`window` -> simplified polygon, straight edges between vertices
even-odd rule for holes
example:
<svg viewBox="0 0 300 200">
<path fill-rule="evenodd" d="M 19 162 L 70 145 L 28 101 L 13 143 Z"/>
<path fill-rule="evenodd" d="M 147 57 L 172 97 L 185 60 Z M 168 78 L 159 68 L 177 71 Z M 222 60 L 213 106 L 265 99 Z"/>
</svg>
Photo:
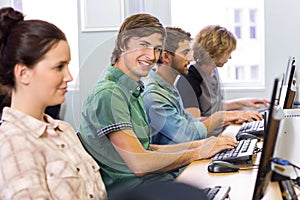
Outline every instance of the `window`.
<svg viewBox="0 0 300 200">
<path fill-rule="evenodd" d="M 246 1 L 234 0 L 230 1 L 216 0 L 209 1 L 203 0 L 193 1 L 195 0 L 171 0 L 171 21 L 173 26 L 178 26 L 191 33 L 193 37 L 205 26 L 211 24 L 224 26 L 233 33 L 234 33 L 237 39 L 237 49 L 232 54 L 232 58 L 221 68 L 219 68 L 222 84 L 226 88 L 235 88 L 240 89 L 241 87 L 256 88 L 264 88 L 264 36 L 264 1 L 258 0 Z"/>
<path fill-rule="evenodd" d="M 234 32 L 236 36 L 236 37 L 240 39 L 242 37 L 241 34 L 241 10 L 237 9 L 235 9 L 234 12 Z"/>
<path fill-rule="evenodd" d="M 256 37 L 256 10 L 254 9 L 250 9 L 249 12 L 249 19 L 250 27 L 249 25 L 250 33 L 250 37 L 251 39 L 255 39 Z"/>
<path fill-rule="evenodd" d="M 243 66 L 239 66 L 235 67 L 235 79 L 238 80 L 244 80 L 245 78 L 245 71 Z"/>
<path fill-rule="evenodd" d="M 258 74 L 259 76 L 259 66 L 257 65 L 253 65 L 251 66 L 250 67 L 250 79 L 253 80 L 258 80 L 259 78 Z"/>
</svg>

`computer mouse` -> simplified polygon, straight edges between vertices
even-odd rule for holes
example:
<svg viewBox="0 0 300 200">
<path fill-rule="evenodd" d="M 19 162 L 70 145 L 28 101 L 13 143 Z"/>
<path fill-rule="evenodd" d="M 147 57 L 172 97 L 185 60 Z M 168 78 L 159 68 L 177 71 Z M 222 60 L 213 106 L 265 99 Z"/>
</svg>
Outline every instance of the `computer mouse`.
<svg viewBox="0 0 300 200">
<path fill-rule="evenodd" d="M 256 140 L 260 141 L 260 139 L 258 136 L 248 133 L 244 132 L 246 133 L 240 133 L 236 135 L 236 138 L 239 142 L 239 140 L 250 139 L 258 139 Z"/>
<path fill-rule="evenodd" d="M 208 171 L 214 173 L 220 173 L 233 172 L 237 172 L 239 169 L 239 167 L 229 162 L 223 161 L 211 161 L 213 162 L 209 163 L 208 167 Z"/>
</svg>

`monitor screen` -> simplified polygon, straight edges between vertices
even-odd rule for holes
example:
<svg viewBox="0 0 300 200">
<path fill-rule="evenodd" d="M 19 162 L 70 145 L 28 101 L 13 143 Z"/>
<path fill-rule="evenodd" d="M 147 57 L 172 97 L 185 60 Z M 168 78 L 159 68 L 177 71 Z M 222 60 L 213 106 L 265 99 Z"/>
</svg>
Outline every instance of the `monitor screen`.
<svg viewBox="0 0 300 200">
<path fill-rule="evenodd" d="M 280 89 L 279 104 L 280 107 L 284 109 L 288 109 L 292 108 L 295 95 L 296 91 L 295 80 L 294 76 L 295 74 L 295 67 L 296 69 L 295 62 L 295 58 L 293 57 L 289 57 L 289 58 L 285 74 L 284 75 L 282 82 L 282 85 Z"/>
<path fill-rule="evenodd" d="M 271 179 L 272 172 L 271 167 L 271 161 L 273 157 L 274 150 L 277 138 L 280 121 L 283 117 L 283 115 L 282 108 L 278 106 L 275 106 L 276 94 L 277 92 L 279 79 L 275 79 L 272 94 L 270 105 L 269 109 L 268 118 L 263 144 L 261 156 L 259 164 L 259 167 L 257 175 L 256 180 L 253 196 L 253 200 L 259 200 L 264 196 L 265 192 L 266 189 Z"/>
</svg>

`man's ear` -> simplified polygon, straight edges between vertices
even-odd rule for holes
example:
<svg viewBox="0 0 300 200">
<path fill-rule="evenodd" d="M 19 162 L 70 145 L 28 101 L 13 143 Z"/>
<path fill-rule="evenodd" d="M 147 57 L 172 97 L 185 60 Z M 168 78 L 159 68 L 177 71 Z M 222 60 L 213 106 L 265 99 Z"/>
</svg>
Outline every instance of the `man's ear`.
<svg viewBox="0 0 300 200">
<path fill-rule="evenodd" d="M 15 67 L 14 72 L 16 80 L 16 81 L 21 83 L 27 85 L 29 84 L 30 70 L 26 65 L 22 64 L 16 64 Z"/>
<path fill-rule="evenodd" d="M 120 45 L 120 48 L 119 48 L 121 52 L 125 52 L 127 49 L 127 47 L 124 43 L 121 47 Z"/>
<path fill-rule="evenodd" d="M 163 51 L 161 57 L 162 62 L 168 64 L 171 62 L 171 54 L 165 51 Z"/>
</svg>

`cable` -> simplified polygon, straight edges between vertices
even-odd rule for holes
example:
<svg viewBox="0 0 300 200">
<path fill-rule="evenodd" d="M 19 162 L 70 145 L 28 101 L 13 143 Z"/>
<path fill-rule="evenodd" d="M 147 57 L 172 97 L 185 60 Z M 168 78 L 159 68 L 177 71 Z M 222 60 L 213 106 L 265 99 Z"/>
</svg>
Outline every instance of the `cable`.
<svg viewBox="0 0 300 200">
<path fill-rule="evenodd" d="M 239 166 L 239 170 L 247 170 L 258 169 L 259 165 L 255 164 L 249 164 L 251 163 L 247 164 L 246 164 L 240 167 Z"/>
<path fill-rule="evenodd" d="M 295 184 L 299 186 L 297 187 L 300 187 L 300 178 L 298 174 L 296 169 L 300 170 L 298 169 L 300 169 L 300 167 L 299 167 L 296 165 L 292 163 L 287 160 L 279 158 L 273 158 L 272 161 L 273 163 L 284 166 L 292 166 L 295 172 L 297 178 L 294 180 L 292 181 L 297 183 Z"/>
<path fill-rule="evenodd" d="M 295 167 L 293 167 L 294 170 L 297 178 L 295 180 L 298 186 L 300 186 L 300 178 Z"/>
<path fill-rule="evenodd" d="M 284 166 L 293 166 L 295 168 L 300 169 L 300 167 L 299 167 L 296 165 L 295 165 L 287 160 L 279 158 L 273 158 L 272 161 L 273 163 L 278 164 Z"/>
<path fill-rule="evenodd" d="M 247 167 L 239 167 L 239 170 L 246 170 L 259 169 L 258 166 L 251 166 Z"/>
<path fill-rule="evenodd" d="M 260 152 L 262 152 L 262 148 L 260 148 L 256 146 L 254 150 L 255 155 L 256 154 Z"/>
</svg>

